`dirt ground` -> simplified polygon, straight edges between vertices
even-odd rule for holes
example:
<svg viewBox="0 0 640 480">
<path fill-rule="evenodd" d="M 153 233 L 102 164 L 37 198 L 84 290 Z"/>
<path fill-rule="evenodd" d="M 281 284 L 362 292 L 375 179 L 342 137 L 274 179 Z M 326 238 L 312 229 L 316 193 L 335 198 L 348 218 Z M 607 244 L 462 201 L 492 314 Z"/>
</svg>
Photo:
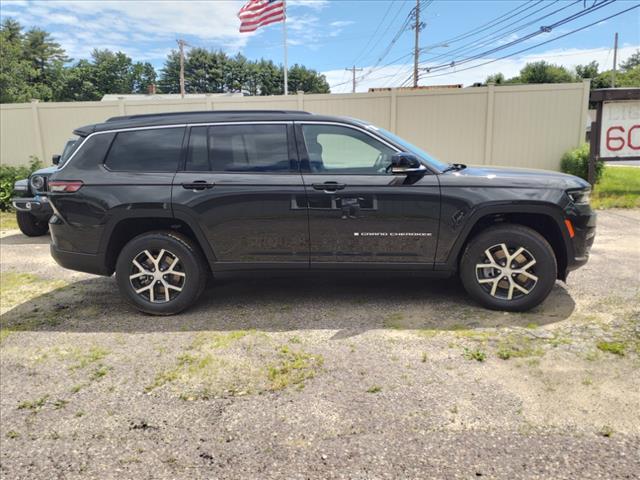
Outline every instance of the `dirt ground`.
<svg viewBox="0 0 640 480">
<path fill-rule="evenodd" d="M 61 270 L 48 255 L 48 238 L 28 239 L 14 230 L 1 232 L 0 476 L 9 479 L 100 478 L 271 479 L 406 479 L 447 478 L 543 479 L 640 478 L 640 211 L 601 211 L 593 255 L 587 266 L 572 274 L 567 285 L 558 282 L 547 302 L 524 315 L 487 311 L 471 303 L 457 281 L 435 281 L 417 277 L 357 276 L 212 280 L 198 305 L 180 316 L 158 318 L 138 314 L 121 300 L 113 278 L 102 278 Z"/>
</svg>

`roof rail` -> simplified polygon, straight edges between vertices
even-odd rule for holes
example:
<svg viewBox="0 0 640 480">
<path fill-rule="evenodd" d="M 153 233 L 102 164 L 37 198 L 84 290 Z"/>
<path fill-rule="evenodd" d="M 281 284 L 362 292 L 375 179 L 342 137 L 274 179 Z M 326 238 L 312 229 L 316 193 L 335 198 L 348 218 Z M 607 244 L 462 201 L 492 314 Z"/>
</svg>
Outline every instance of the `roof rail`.
<svg viewBox="0 0 640 480">
<path fill-rule="evenodd" d="M 197 114 L 195 115 L 214 114 L 302 114 L 311 115 L 310 112 L 295 110 L 208 110 L 204 111 L 187 111 L 177 112 L 155 113 L 149 114 L 129 115 L 112 117 L 107 119 L 106 122 L 159 117 L 165 117 Z"/>
</svg>

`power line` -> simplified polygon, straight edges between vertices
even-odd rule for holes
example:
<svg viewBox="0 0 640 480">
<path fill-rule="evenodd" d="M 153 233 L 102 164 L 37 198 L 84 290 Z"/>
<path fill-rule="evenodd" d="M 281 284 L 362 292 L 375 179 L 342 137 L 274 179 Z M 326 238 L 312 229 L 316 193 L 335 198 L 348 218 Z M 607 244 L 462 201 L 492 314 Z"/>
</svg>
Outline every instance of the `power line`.
<svg viewBox="0 0 640 480">
<path fill-rule="evenodd" d="M 556 22 L 548 26 L 541 26 L 538 30 L 513 41 L 491 49 L 457 61 L 453 60 L 449 63 L 432 66 L 428 68 L 428 71 L 436 71 L 450 68 L 464 64 L 474 60 L 482 58 L 498 51 L 506 49 L 535 37 L 545 33 L 549 33 L 555 28 L 570 22 L 601 8 L 602 8 L 611 4 L 616 0 L 605 0 L 604 2 L 572 15 Z"/>
<path fill-rule="evenodd" d="M 346 71 L 351 71 L 352 73 L 352 93 L 356 93 L 356 71 L 361 71 L 364 69 L 362 68 L 358 68 L 357 69 L 355 65 L 350 68 L 345 68 Z"/>
<path fill-rule="evenodd" d="M 374 38 L 380 39 L 381 38 L 376 36 L 376 35 L 382 26 L 384 21 L 388 19 L 388 15 L 392 7 L 396 0 L 392 0 L 389 4 L 380 22 L 371 36 L 367 42 L 365 46 L 352 62 L 353 64 L 357 63 L 360 58 L 368 49 L 369 45 Z"/>
<path fill-rule="evenodd" d="M 594 22 L 578 28 L 554 38 L 517 51 L 507 55 L 458 70 L 455 73 L 476 68 L 502 60 L 539 47 L 584 30 L 598 24 L 599 23 L 613 18 L 640 7 L 640 5 L 636 5 L 604 18 L 602 18 Z M 422 78 L 432 78 L 449 75 L 451 74 L 451 72 L 422 76 Z"/>
</svg>

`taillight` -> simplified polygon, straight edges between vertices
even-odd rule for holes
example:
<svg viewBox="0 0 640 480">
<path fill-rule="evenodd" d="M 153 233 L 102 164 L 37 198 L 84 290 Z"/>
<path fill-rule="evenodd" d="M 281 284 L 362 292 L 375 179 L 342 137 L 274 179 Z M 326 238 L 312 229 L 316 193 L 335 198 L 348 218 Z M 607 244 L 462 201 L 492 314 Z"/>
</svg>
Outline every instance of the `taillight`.
<svg viewBox="0 0 640 480">
<path fill-rule="evenodd" d="M 83 185 L 83 181 L 49 181 L 49 190 L 52 192 L 59 192 L 70 193 L 77 192 Z"/>
</svg>

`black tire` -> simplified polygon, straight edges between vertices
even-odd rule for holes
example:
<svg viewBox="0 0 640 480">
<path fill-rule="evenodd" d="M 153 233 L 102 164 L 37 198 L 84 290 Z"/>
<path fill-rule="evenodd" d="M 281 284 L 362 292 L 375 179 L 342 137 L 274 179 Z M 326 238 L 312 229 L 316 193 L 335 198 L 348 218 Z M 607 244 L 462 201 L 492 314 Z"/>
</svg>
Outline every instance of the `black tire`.
<svg viewBox="0 0 640 480">
<path fill-rule="evenodd" d="M 469 241 L 460 263 L 460 278 L 468 294 L 479 303 L 490 309 L 510 311 L 524 311 L 534 308 L 546 299 L 554 285 L 557 277 L 557 264 L 554 252 L 549 243 L 537 232 L 530 228 L 515 224 L 503 224 L 485 229 Z M 494 264 L 488 259 L 499 259 L 495 263 L 502 268 L 506 254 L 502 253 L 502 260 L 499 256 L 503 251 L 502 244 L 507 247 L 507 251 L 511 256 L 522 246 L 525 250 L 516 258 L 525 259 L 518 263 L 515 259 L 511 265 L 505 265 L 505 270 L 491 268 L 477 265 Z M 536 262 L 522 275 L 512 272 L 509 268 L 515 265 L 515 270 L 522 272 L 521 268 L 529 264 L 532 259 Z M 509 286 L 517 281 L 519 286 L 530 292 L 525 294 L 517 288 Z M 492 294 L 494 283 L 498 284 Z M 508 298 L 510 290 L 512 298 Z M 537 278 L 534 284 L 533 276 Z M 489 256 L 484 252 L 489 251 Z"/>
<path fill-rule="evenodd" d="M 180 312 L 194 304 L 204 289 L 208 274 L 206 266 L 206 261 L 199 248 L 192 240 L 185 236 L 172 231 L 156 231 L 139 235 L 127 243 L 120 252 L 116 265 L 116 277 L 119 289 L 122 295 L 139 310 L 146 313 L 156 315 L 172 315 Z M 175 257 L 179 259 L 180 273 L 184 273 L 184 277 L 178 277 L 180 291 L 167 300 L 162 280 L 152 281 L 140 288 L 146 288 L 145 292 L 137 293 L 132 283 L 139 280 L 130 280 L 130 275 L 137 273 L 139 269 L 133 263 L 134 259 L 140 263 L 139 259 L 146 249 L 151 253 L 166 250 L 170 256 L 158 257 L 159 263 L 166 259 L 171 260 Z M 154 282 L 158 284 L 159 296 L 164 296 L 164 300 L 160 299 L 152 301 L 151 294 L 157 291 L 156 287 L 148 287 Z M 145 276 L 146 281 L 150 276 Z M 142 258 L 148 258 L 145 254 Z M 153 288 L 153 292 L 148 291 Z"/>
<path fill-rule="evenodd" d="M 32 214 L 28 212 L 17 211 L 17 221 L 20 231 L 25 235 L 31 237 L 44 236 L 48 231 L 48 219 L 39 219 Z"/>
</svg>

